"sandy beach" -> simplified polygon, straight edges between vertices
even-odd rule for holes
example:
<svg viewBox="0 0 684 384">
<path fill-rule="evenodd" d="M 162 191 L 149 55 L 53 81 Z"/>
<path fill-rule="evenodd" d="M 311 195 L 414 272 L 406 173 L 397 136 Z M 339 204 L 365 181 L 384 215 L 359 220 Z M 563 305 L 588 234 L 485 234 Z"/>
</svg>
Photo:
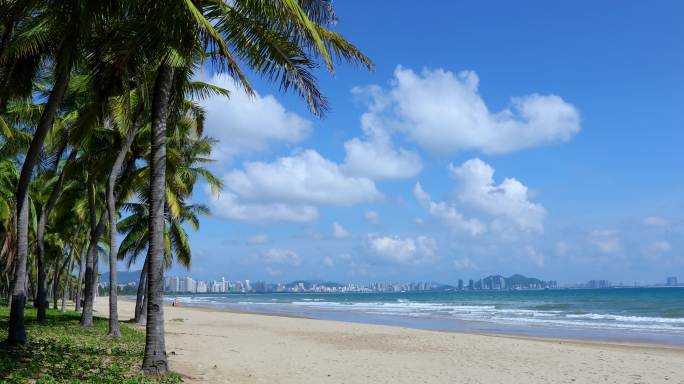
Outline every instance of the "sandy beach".
<svg viewBox="0 0 684 384">
<path fill-rule="evenodd" d="M 203 308 L 165 306 L 167 351 L 172 369 L 182 374 L 188 383 L 496 383 L 684 383 L 684 347 L 573 341 L 429 331 L 395 327 L 223 311 Z M 120 320 L 132 318 L 133 302 L 120 300 Z M 107 317 L 107 299 L 101 297 L 96 300 L 96 315 Z"/>
</svg>

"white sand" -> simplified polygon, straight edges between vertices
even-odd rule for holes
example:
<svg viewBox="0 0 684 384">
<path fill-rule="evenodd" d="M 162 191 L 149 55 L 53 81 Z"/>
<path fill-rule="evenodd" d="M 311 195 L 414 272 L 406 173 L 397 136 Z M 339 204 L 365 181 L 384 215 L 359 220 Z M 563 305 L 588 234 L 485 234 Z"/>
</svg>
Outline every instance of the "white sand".
<svg viewBox="0 0 684 384">
<path fill-rule="evenodd" d="M 199 308 L 166 306 L 165 310 L 167 351 L 172 369 L 184 375 L 186 382 L 199 383 L 522 383 L 684 383 L 684 348 L 627 344 L 566 341 L 417 330 L 405 328 L 230 312 Z M 121 321 L 132 317 L 133 303 L 122 300 L 119 305 Z M 107 298 L 100 298 L 96 303 L 97 316 L 107 316 Z"/>
</svg>

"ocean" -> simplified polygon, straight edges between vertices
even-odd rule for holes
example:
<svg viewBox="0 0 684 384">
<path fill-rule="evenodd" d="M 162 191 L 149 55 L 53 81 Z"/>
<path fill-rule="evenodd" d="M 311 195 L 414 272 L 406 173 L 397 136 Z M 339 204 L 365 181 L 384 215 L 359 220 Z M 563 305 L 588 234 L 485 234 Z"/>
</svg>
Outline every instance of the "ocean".
<svg viewBox="0 0 684 384">
<path fill-rule="evenodd" d="M 484 291 L 377 293 L 278 293 L 256 294 L 211 294 L 167 295 L 166 299 L 171 301 L 177 298 L 181 305 L 189 305 L 332 320 L 390 325 L 435 330 L 551 337 L 575 339 L 646 342 L 684 345 L 684 288 L 614 288 L 590 290 L 576 289 L 532 291 Z"/>
</svg>

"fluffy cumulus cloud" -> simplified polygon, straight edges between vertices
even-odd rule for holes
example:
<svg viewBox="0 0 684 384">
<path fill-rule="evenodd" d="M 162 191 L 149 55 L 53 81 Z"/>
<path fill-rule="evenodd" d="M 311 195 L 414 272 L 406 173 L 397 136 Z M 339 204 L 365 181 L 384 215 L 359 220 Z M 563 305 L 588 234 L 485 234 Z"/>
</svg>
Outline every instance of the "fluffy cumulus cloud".
<svg viewBox="0 0 684 384">
<path fill-rule="evenodd" d="M 233 219 L 262 221 L 266 220 L 304 222 L 315 220 L 318 215 L 317 205 L 349 206 L 360 203 L 374 201 L 382 198 L 373 181 L 363 177 L 348 176 L 341 172 L 339 165 L 322 157 L 319 153 L 313 150 L 307 150 L 294 155 L 280 158 L 272 162 L 247 162 L 242 169 L 233 169 L 222 178 L 227 189 L 212 201 L 218 214 Z"/>
<path fill-rule="evenodd" d="M 497 112 L 490 111 L 478 91 L 479 79 L 474 71 L 464 71 L 457 74 L 440 69 L 432 70 L 426 69 L 419 73 L 398 66 L 394 72 L 395 77 L 389 90 L 381 90 L 376 86 L 357 89 L 357 93 L 366 92 L 372 100 L 368 119 L 380 124 L 388 130 L 401 131 L 423 148 L 438 154 L 450 154 L 462 150 L 478 150 L 488 154 L 500 154 L 551 143 L 567 141 L 581 129 L 579 110 L 558 96 L 534 94 L 512 98 L 509 107 Z"/>
<path fill-rule="evenodd" d="M 528 188 L 516 179 L 512 178 L 506 178 L 497 186 L 494 181 L 494 170 L 490 165 L 479 159 L 471 159 L 459 166 L 449 165 L 450 170 L 459 183 L 458 198 L 461 203 L 478 209 L 494 217 L 493 227 L 506 227 L 511 224 L 521 230 L 539 232 L 543 232 L 543 221 L 546 211 L 541 205 L 533 203 L 529 200 Z"/>
<path fill-rule="evenodd" d="M 218 160 L 229 160 L 236 155 L 267 150 L 273 143 L 298 143 L 307 137 L 313 128 L 311 122 L 297 114 L 286 110 L 272 95 L 258 95 L 250 96 L 241 89 L 236 87 L 234 82 L 225 75 L 217 75 L 206 81 L 230 90 L 230 99 L 220 96 L 213 96 L 201 101 L 201 105 L 206 109 L 205 131 L 210 136 L 219 140 L 213 149 L 213 157 Z"/>
<path fill-rule="evenodd" d="M 267 250 L 263 253 L 262 258 L 263 262 L 269 264 L 284 265 L 288 265 L 297 266 L 301 264 L 301 258 L 298 254 L 291 250 L 275 248 L 272 248 Z"/>
<path fill-rule="evenodd" d="M 371 113 L 366 113 L 361 117 L 362 128 L 366 136 L 364 139 L 356 138 L 345 142 L 346 157 L 342 167 L 345 172 L 351 175 L 365 176 L 374 179 L 402 179 L 415 177 L 422 171 L 422 164 L 420 156 L 416 152 L 401 148 L 395 148 L 390 136 L 375 120 L 375 116 Z"/>
<path fill-rule="evenodd" d="M 429 214 L 454 229 L 464 231 L 473 235 L 479 235 L 488 231 L 504 234 L 508 234 L 520 232 L 535 233 L 543 233 L 543 222 L 546 212 L 543 206 L 530 201 L 527 187 L 520 182 L 513 178 L 507 178 L 497 185 L 494 180 L 494 170 L 490 165 L 479 159 L 471 159 L 458 166 L 449 165 L 452 176 L 457 180 L 456 201 L 450 202 L 434 202 L 418 182 L 414 188 L 414 196 Z M 461 212 L 462 208 L 467 210 L 478 217 L 467 217 Z"/>
<path fill-rule="evenodd" d="M 377 256 L 386 261 L 399 264 L 412 265 L 435 262 L 438 258 L 436 254 L 437 245 L 434 239 L 426 236 L 410 237 L 388 236 L 368 235 L 366 242 L 368 248 L 373 255 Z"/>
<path fill-rule="evenodd" d="M 434 202 L 428 194 L 423 189 L 419 182 L 415 184 L 414 191 L 414 195 L 418 201 L 427 211 L 430 215 L 438 219 L 454 229 L 458 229 L 466 231 L 473 235 L 478 235 L 484 232 L 486 228 L 484 224 L 480 220 L 465 218 L 463 214 L 458 211 L 455 205 L 445 202 Z"/>
</svg>

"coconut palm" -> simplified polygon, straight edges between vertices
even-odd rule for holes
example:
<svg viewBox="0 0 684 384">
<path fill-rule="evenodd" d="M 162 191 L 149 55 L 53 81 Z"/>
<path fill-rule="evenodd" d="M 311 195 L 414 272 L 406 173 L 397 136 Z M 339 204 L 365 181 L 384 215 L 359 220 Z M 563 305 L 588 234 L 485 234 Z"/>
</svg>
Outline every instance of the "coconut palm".
<svg viewBox="0 0 684 384">
<path fill-rule="evenodd" d="M 214 62 L 216 68 L 225 71 L 250 93 L 251 88 L 235 57 L 240 57 L 253 70 L 280 84 L 284 90 L 292 88 L 304 98 L 313 112 L 318 115 L 324 114 L 327 104 L 317 87 L 312 71 L 317 65 L 316 59 L 320 58 L 331 72 L 334 67 L 333 56 L 346 61 L 358 62 L 370 67 L 370 61 L 348 42 L 326 28 L 334 19 L 330 2 L 322 0 L 290 0 L 264 1 L 235 0 L 231 2 L 217 1 L 196 2 L 192 1 L 154 2 L 141 2 L 141 14 L 146 14 L 146 20 L 156 20 L 149 33 L 153 39 L 148 44 L 162 55 L 154 87 L 152 107 L 152 134 L 150 171 L 150 207 L 148 261 L 148 277 L 149 293 L 145 356 L 142 369 L 149 374 L 163 374 L 168 370 L 163 333 L 163 273 L 165 190 L 166 127 L 174 76 L 179 68 L 189 67 L 199 51 Z"/>
<path fill-rule="evenodd" d="M 20 30 L 10 32 L 4 54 L 11 58 L 3 61 L 3 76 L 18 70 L 17 62 L 28 61 L 44 64 L 55 76 L 46 102 L 34 131 L 29 147 L 25 154 L 22 164 L 16 192 L 16 218 L 17 222 L 16 261 L 7 343 L 25 343 L 26 339 L 25 326 L 23 317 L 26 294 L 25 290 L 26 264 L 28 253 L 28 220 L 29 216 L 28 191 L 34 168 L 38 162 L 45 139 L 52 126 L 67 88 L 72 71 L 89 39 L 98 33 L 98 28 L 105 24 L 114 2 L 108 1 L 63 0 L 59 1 L 27 1 L 28 7 L 24 13 L 32 21 L 22 24 Z M 34 74 L 30 73 L 25 76 L 27 82 L 33 80 Z M 6 27 L 2 33 L 8 32 Z"/>
</svg>

